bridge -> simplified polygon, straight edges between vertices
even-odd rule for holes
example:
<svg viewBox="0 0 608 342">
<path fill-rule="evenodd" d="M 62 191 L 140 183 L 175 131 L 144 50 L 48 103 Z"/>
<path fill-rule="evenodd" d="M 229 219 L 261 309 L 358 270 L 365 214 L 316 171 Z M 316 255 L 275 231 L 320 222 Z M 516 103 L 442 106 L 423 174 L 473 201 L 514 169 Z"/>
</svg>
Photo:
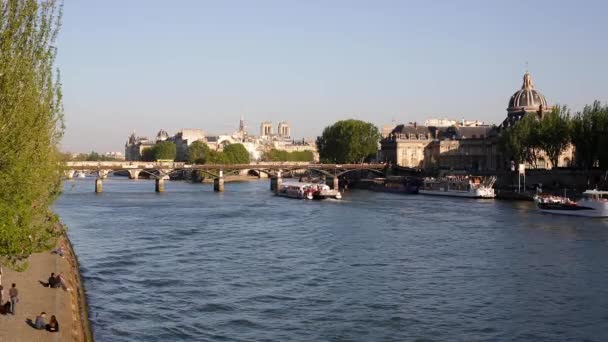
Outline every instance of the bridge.
<svg viewBox="0 0 608 342">
<path fill-rule="evenodd" d="M 130 161 L 83 161 L 81 162 L 66 162 L 64 169 L 66 178 L 72 179 L 76 171 L 90 172 L 97 175 L 95 186 L 95 192 L 100 193 L 103 187 L 103 180 L 110 174 L 118 172 L 127 172 L 130 179 L 138 179 L 141 173 L 145 173 L 151 178 L 155 179 L 155 192 L 164 192 L 164 180 L 173 174 L 184 171 L 197 172 L 213 178 L 214 182 L 214 191 L 219 192 L 224 191 L 224 177 L 234 174 L 253 171 L 260 176 L 264 174 L 271 179 L 271 190 L 277 191 L 281 185 L 282 177 L 285 172 L 303 171 L 308 172 L 314 171 L 333 179 L 333 189 L 339 189 L 339 177 L 353 171 L 368 171 L 383 175 L 387 165 L 383 164 L 326 164 L 302 162 L 265 162 L 242 164 L 188 164 L 181 162 L 152 162 Z"/>
</svg>

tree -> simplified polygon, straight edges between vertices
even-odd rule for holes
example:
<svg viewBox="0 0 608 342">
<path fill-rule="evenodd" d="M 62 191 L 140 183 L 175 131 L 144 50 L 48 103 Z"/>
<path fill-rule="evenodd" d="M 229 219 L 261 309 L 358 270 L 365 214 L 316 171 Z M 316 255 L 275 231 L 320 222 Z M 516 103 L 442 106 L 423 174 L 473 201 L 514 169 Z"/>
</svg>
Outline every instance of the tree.
<svg viewBox="0 0 608 342">
<path fill-rule="evenodd" d="M 284 150 L 270 149 L 272 150 L 265 151 L 262 156 L 263 161 L 277 162 L 284 161 L 292 161 L 309 162 L 314 160 L 314 155 L 312 151 L 298 151 L 288 152 Z"/>
<path fill-rule="evenodd" d="M 224 147 L 223 152 L 222 152 L 225 157 L 226 164 L 247 164 L 250 162 L 250 158 L 249 153 L 246 149 L 242 144 L 231 144 Z"/>
<path fill-rule="evenodd" d="M 539 121 L 535 115 L 527 114 L 512 126 L 504 130 L 501 134 L 498 144 L 499 149 L 516 163 L 528 162 L 531 165 L 536 166 L 536 162 L 540 146 Z"/>
<path fill-rule="evenodd" d="M 142 158 L 141 156 L 142 161 L 146 161 L 148 162 L 155 161 L 155 151 L 153 147 L 147 147 L 149 148 L 144 148 L 141 153 Z"/>
<path fill-rule="evenodd" d="M 326 127 L 320 137 L 318 137 L 316 142 L 320 157 L 323 162 L 340 163 L 360 163 L 376 154 L 380 137 L 377 127 L 372 124 L 358 120 L 351 119 L 336 122 L 331 126 Z"/>
<path fill-rule="evenodd" d="M 210 154 L 210 149 L 208 145 L 202 141 L 198 140 L 192 143 L 188 148 L 188 153 L 187 162 L 190 164 L 205 164 L 207 159 Z"/>
<path fill-rule="evenodd" d="M 570 123 L 570 135 L 572 143 L 575 148 L 577 166 L 587 169 L 593 167 L 596 161 L 599 161 L 601 169 L 608 169 L 608 152 L 606 148 L 608 141 L 608 105 L 602 105 L 599 101 L 595 101 L 592 105 L 585 106 L 582 112 L 578 112 L 572 119 Z"/>
<path fill-rule="evenodd" d="M 63 113 L 61 85 L 54 64 L 57 50 L 55 43 L 60 24 L 61 8 L 54 0 L 39 1 L 35 0 L 0 0 L 0 256 L 10 265 L 20 267 L 22 261 L 33 252 L 43 250 L 54 243 L 53 238 L 63 231 L 50 207 L 60 192 L 61 184 L 60 154 L 57 147 L 63 132 Z"/>
<path fill-rule="evenodd" d="M 154 160 L 170 160 L 174 161 L 176 157 L 176 146 L 174 142 L 168 141 L 163 141 L 155 144 L 152 149 L 153 151 Z"/>
<path fill-rule="evenodd" d="M 569 127 L 570 113 L 569 109 L 565 106 L 555 106 L 553 110 L 549 113 L 544 115 L 542 119 L 539 123 L 539 130 L 538 145 L 547 155 L 553 167 L 557 167 L 558 165 L 560 155 L 568 145 L 570 141 Z"/>
</svg>

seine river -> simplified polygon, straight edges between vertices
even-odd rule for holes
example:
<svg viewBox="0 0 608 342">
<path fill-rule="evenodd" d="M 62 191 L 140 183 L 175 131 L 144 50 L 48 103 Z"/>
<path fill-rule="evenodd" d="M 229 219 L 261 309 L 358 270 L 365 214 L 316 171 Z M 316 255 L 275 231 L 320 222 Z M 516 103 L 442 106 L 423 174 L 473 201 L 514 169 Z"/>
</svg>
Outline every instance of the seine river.
<svg viewBox="0 0 608 342">
<path fill-rule="evenodd" d="M 608 220 L 565 218 L 536 213 L 531 203 L 467 200 L 349 190 L 342 201 L 306 201 L 274 197 L 269 190 L 269 181 L 226 184 L 226 193 L 213 193 L 211 185 L 166 181 L 166 193 L 155 194 L 153 181 L 116 178 L 104 181 L 104 193 L 95 195 L 93 179 L 68 181 L 55 207 L 66 224 L 80 260 L 90 307 L 92 324 L 96 341 L 555 341 L 608 341 Z"/>
</svg>

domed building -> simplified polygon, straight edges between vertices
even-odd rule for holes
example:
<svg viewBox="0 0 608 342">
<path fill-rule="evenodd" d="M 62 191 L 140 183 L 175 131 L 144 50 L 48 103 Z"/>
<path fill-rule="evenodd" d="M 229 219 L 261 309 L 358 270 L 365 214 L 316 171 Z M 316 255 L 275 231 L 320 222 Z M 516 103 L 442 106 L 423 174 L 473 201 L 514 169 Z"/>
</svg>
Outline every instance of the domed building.
<svg viewBox="0 0 608 342">
<path fill-rule="evenodd" d="M 523 75 L 523 83 L 521 89 L 514 93 L 510 98 L 507 110 L 508 114 L 501 126 L 504 128 L 510 127 L 527 114 L 533 113 L 542 118 L 543 114 L 552 110 L 552 108 L 548 106 L 545 96 L 539 91 L 534 88 L 531 75 L 527 72 Z"/>
<path fill-rule="evenodd" d="M 168 138 L 169 140 L 169 135 L 165 130 L 161 129 L 157 134 L 156 139 L 156 143 L 166 141 Z"/>
</svg>

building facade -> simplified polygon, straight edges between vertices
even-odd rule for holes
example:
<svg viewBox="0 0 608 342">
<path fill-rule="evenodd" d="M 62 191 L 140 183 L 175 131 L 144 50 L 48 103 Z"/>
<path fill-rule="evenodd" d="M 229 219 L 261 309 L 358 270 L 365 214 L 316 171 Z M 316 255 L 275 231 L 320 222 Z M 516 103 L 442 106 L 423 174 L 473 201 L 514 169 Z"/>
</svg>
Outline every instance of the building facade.
<svg viewBox="0 0 608 342">
<path fill-rule="evenodd" d="M 553 108 L 548 105 L 543 94 L 534 88 L 531 75 L 527 71 L 524 75 L 522 87 L 510 97 L 505 120 L 498 126 L 491 126 L 479 121 L 440 119 L 428 119 L 423 127 L 415 124 L 397 126 L 381 140 L 381 146 L 378 157 L 380 160 L 404 167 L 417 168 L 431 168 L 478 171 L 511 168 L 512 163 L 500 153 L 498 146 L 498 138 L 501 131 L 511 127 L 526 115 L 536 115 L 540 121 Z M 570 166 L 574 153 L 573 147 L 569 146 L 560 156 L 558 165 L 552 165 L 544 152 L 538 150 L 538 157 L 534 165 L 527 165 L 528 168 L 546 168 Z"/>
</svg>

